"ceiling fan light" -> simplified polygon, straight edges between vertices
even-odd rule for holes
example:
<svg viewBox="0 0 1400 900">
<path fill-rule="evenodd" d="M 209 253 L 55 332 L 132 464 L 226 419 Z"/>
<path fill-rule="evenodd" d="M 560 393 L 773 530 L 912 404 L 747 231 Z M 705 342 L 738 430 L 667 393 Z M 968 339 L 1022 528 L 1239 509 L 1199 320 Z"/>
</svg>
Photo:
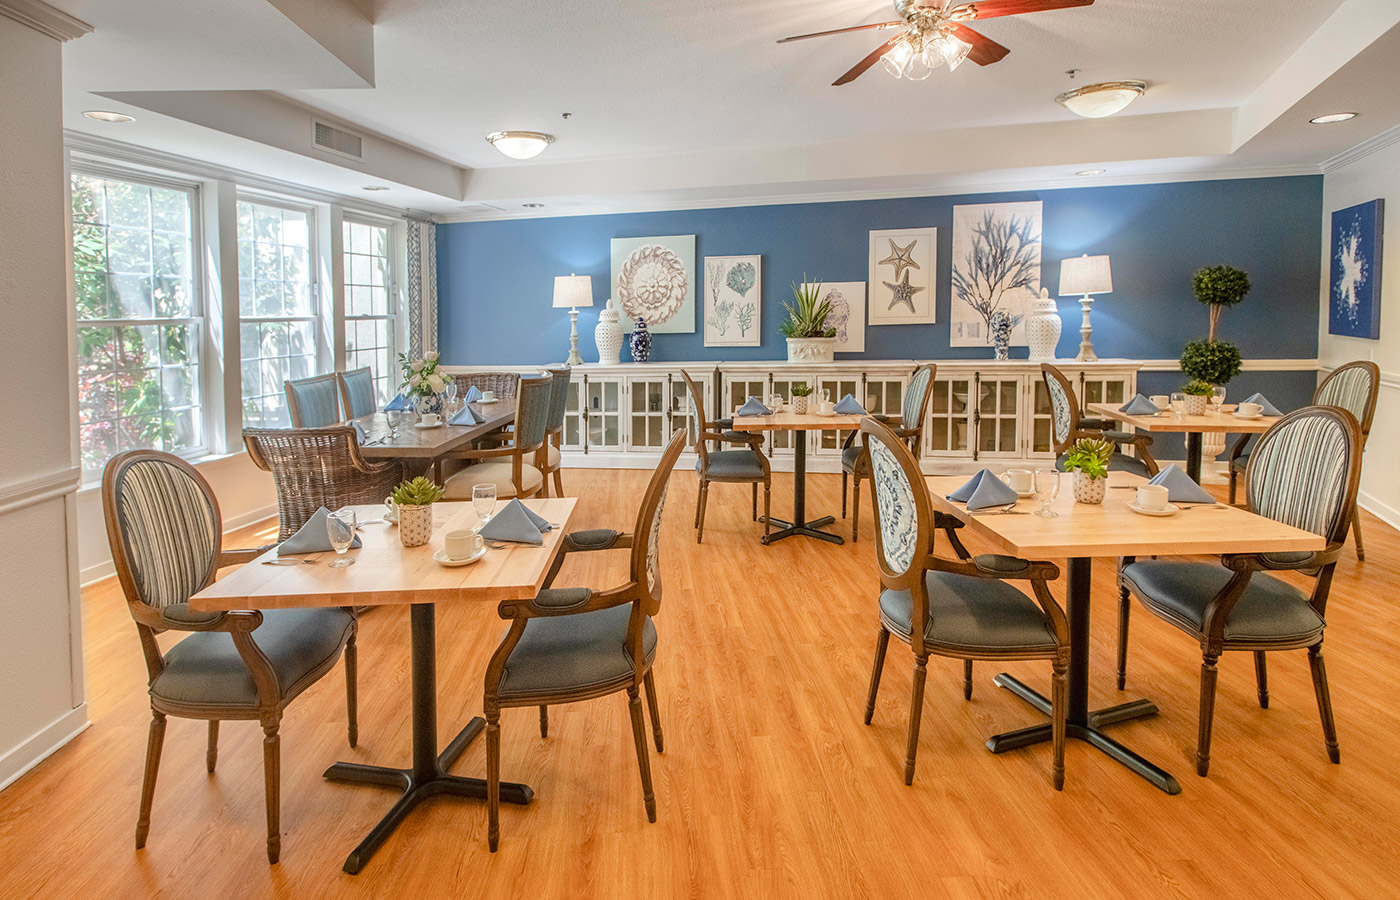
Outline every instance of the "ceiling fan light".
<svg viewBox="0 0 1400 900">
<path fill-rule="evenodd" d="M 906 37 L 901 36 L 890 50 L 881 59 L 888 72 L 896 78 L 902 77 L 913 56 L 913 50 Z"/>
<path fill-rule="evenodd" d="M 1055 101 L 1081 117 L 1092 118 L 1100 118 L 1110 116 L 1122 110 L 1146 91 L 1146 83 L 1139 81 L 1117 81 L 1090 85 L 1063 93 L 1056 97 Z"/>
<path fill-rule="evenodd" d="M 944 35 L 941 40 L 941 53 L 943 60 L 948 67 L 950 71 L 954 70 L 966 59 L 972 48 L 971 44 L 951 35 Z"/>
<path fill-rule="evenodd" d="M 519 160 L 530 159 L 542 153 L 555 139 L 552 135 L 529 131 L 498 131 L 487 136 L 486 140 L 507 157 Z"/>
</svg>

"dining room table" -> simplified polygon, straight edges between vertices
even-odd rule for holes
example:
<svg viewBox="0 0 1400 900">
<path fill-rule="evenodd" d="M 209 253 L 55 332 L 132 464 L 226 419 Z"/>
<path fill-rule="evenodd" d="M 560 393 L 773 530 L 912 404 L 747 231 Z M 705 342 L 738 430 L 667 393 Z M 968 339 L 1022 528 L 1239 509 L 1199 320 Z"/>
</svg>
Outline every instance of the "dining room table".
<svg viewBox="0 0 1400 900">
<path fill-rule="evenodd" d="M 1231 404 L 1222 405 L 1219 412 L 1209 412 L 1199 415 L 1178 414 L 1173 409 L 1146 415 L 1125 413 L 1118 405 L 1104 403 L 1088 403 L 1085 408 L 1088 415 L 1111 419 L 1128 426 L 1149 432 L 1184 433 L 1186 441 L 1186 472 L 1199 485 L 1201 478 L 1203 435 L 1209 433 L 1259 434 L 1267 431 L 1281 417 L 1262 415 L 1251 417 L 1236 415 L 1237 406 Z"/>
<path fill-rule="evenodd" d="M 969 512 L 964 504 L 946 498 L 968 480 L 966 476 L 927 475 L 925 484 L 934 507 L 963 521 L 969 532 L 983 538 L 1010 555 L 1037 560 L 1067 559 L 1066 601 L 1071 643 L 1068 682 L 1066 737 L 1090 744 L 1170 795 L 1181 791 L 1173 775 L 1107 735 L 1103 729 L 1112 724 L 1157 714 L 1159 708 L 1149 699 L 1138 699 L 1092 711 L 1088 708 L 1091 571 L 1093 557 L 1173 556 L 1323 550 L 1327 543 L 1323 537 L 1224 503 L 1174 504 L 1178 510 L 1165 515 L 1142 515 L 1129 508 L 1139 486 L 1148 480 L 1129 472 L 1110 471 L 1104 501 L 1098 504 L 1079 503 L 1074 499 L 1070 473 L 1060 473 L 1058 496 L 1048 505 L 1055 518 L 1033 514 L 1041 505 L 1034 499 L 1022 499 L 1005 507 Z M 1049 722 L 993 736 L 986 745 L 995 754 L 1052 739 Z M 999 673 L 994 681 L 1048 716 L 1052 708 L 1049 699 L 1007 673 Z"/>
<path fill-rule="evenodd" d="M 821 526 L 834 522 L 834 516 L 824 516 L 812 521 L 806 518 L 806 480 L 807 434 L 809 430 L 832 431 L 853 431 L 859 429 L 863 415 L 855 415 L 810 413 L 798 414 L 789 410 L 781 410 L 768 415 L 750 416 L 734 415 L 733 430 L 747 432 L 794 431 L 794 509 L 792 522 L 768 517 L 768 523 L 780 529 L 761 538 L 761 543 L 768 544 L 796 535 L 811 537 L 837 544 L 844 544 L 844 539 L 839 535 L 821 530 Z"/>
<path fill-rule="evenodd" d="M 352 420 L 364 429 L 366 437 L 358 446 L 362 456 L 371 460 L 397 459 L 405 466 L 409 477 L 425 474 L 431 469 L 436 477 L 441 460 L 455 451 L 472 445 L 484 438 L 513 424 L 516 410 L 513 402 L 499 400 L 491 403 L 475 402 L 468 404 L 479 424 L 474 425 L 453 425 L 443 421 L 431 426 L 423 425 L 416 414 L 404 413 L 396 434 L 391 434 L 387 412 L 379 411 Z"/>
<path fill-rule="evenodd" d="M 275 547 L 192 596 L 191 609 L 205 611 L 305 607 L 410 605 L 412 730 L 410 766 L 399 767 L 337 762 L 324 772 L 325 779 L 401 789 L 400 798 L 345 860 L 343 871 L 356 875 L 409 813 L 423 800 L 440 795 L 486 799 L 486 780 L 449 774 L 448 769 L 485 726 L 484 718 L 474 716 L 440 752 L 437 744 L 435 606 L 447 603 L 485 604 L 537 596 L 558 553 L 576 504 L 576 498 L 528 499 L 524 504 L 552 524 L 539 545 L 488 542 L 481 558 L 470 565 L 444 566 L 433 559 L 447 531 L 478 528 L 482 522 L 470 503 L 444 502 L 433 504 L 433 536 L 428 544 L 410 548 L 402 545 L 396 525 L 384 522 L 359 528 L 362 546 L 352 551 L 354 564 L 341 568 L 328 567 L 335 553 L 301 554 L 311 564 L 279 564 Z M 507 803 L 528 804 L 535 794 L 527 784 L 502 783 L 500 798 Z M 363 519 L 382 515 L 382 506 L 351 506 Z"/>
</svg>

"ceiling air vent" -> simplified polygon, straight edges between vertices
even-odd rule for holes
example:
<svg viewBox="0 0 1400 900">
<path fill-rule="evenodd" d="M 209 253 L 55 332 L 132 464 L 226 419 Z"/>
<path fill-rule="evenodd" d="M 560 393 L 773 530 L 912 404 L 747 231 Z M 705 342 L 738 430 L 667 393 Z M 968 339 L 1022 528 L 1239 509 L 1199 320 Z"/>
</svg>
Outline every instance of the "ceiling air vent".
<svg viewBox="0 0 1400 900">
<path fill-rule="evenodd" d="M 358 160 L 362 158 L 362 140 L 361 136 L 321 121 L 313 120 L 313 144 L 316 148 L 341 156 Z"/>
</svg>

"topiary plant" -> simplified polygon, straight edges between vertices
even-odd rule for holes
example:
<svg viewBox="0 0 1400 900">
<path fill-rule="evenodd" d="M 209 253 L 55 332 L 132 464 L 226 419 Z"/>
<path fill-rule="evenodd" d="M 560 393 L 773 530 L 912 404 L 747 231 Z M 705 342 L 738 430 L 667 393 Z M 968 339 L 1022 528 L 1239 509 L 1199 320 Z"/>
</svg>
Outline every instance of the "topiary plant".
<svg viewBox="0 0 1400 900">
<path fill-rule="evenodd" d="M 1223 385 L 1240 373 L 1242 362 L 1240 352 L 1236 346 L 1227 342 L 1207 340 L 1197 340 L 1186 344 L 1180 359 L 1180 367 L 1182 372 L 1195 381 L 1205 382 L 1211 385 Z"/>
<path fill-rule="evenodd" d="M 1224 309 L 1239 304 L 1252 289 L 1248 273 L 1230 266 L 1222 265 L 1201 268 L 1193 275 L 1193 290 L 1198 301 L 1210 307 L 1208 340 L 1214 341 L 1219 319 Z"/>
</svg>

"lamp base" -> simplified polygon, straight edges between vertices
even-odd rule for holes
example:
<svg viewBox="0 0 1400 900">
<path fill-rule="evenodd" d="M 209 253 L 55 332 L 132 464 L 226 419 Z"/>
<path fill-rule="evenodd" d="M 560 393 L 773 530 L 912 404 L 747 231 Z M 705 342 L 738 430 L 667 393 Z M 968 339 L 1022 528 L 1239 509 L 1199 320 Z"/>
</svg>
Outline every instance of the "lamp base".
<svg viewBox="0 0 1400 900">
<path fill-rule="evenodd" d="M 576 308 L 571 308 L 569 312 L 571 323 L 571 333 L 570 337 L 571 349 L 568 357 L 565 362 L 565 366 L 577 366 L 583 364 L 583 360 L 579 352 L 579 337 L 577 328 L 578 312 Z"/>
<path fill-rule="evenodd" d="M 1094 351 L 1091 336 L 1090 312 L 1093 300 L 1092 296 L 1086 295 L 1079 300 L 1082 309 L 1081 340 L 1080 351 L 1075 360 L 1079 362 L 1097 362 L 1098 358 Z"/>
</svg>

